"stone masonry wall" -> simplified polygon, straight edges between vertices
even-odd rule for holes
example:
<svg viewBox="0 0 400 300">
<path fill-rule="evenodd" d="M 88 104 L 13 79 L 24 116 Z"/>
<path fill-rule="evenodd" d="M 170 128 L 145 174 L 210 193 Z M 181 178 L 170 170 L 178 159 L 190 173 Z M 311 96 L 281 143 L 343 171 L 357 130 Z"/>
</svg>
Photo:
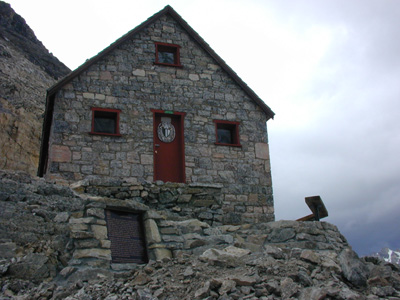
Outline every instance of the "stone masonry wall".
<svg viewBox="0 0 400 300">
<path fill-rule="evenodd" d="M 265 114 L 199 45 L 167 14 L 140 32 L 132 40 L 128 41 L 96 63 L 57 93 L 55 101 L 53 125 L 50 140 L 50 159 L 46 176 L 52 180 L 72 182 L 92 176 L 110 180 L 117 179 L 136 185 L 153 181 L 153 117 L 151 109 L 185 112 L 184 125 L 186 183 L 221 184 L 223 222 L 228 224 L 245 223 L 251 220 L 272 221 L 274 216 L 269 154 Z M 91 107 L 120 109 L 120 137 L 91 135 Z M 239 129 L 241 147 L 215 146 L 215 128 L 214 119 L 240 122 Z M 154 65 L 155 53 L 154 41 L 179 44 L 182 68 Z"/>
<path fill-rule="evenodd" d="M 253 224 L 224 225 L 219 221 L 221 217 L 220 200 L 220 187 L 211 185 L 207 187 L 161 184 L 154 184 L 130 188 L 124 192 L 142 196 L 124 198 L 121 192 L 109 186 L 91 185 L 86 181 L 74 185 L 72 190 L 66 187 L 35 179 L 21 173 L 13 174 L 0 172 L 0 276 L 4 274 L 16 277 L 41 281 L 45 278 L 54 277 L 78 279 L 80 272 L 108 273 L 112 271 L 119 272 L 135 268 L 137 264 L 120 264 L 112 263 L 111 243 L 108 233 L 105 209 L 114 210 L 139 212 L 143 215 L 146 249 L 150 260 L 162 260 L 166 258 L 178 258 L 189 255 L 200 255 L 210 248 L 221 250 L 229 246 L 235 246 L 255 252 L 274 246 L 284 249 L 318 249 L 324 251 L 339 251 L 348 246 L 346 240 L 333 225 L 321 222 L 307 222 L 283 221 Z M 86 190 L 99 191 L 112 191 L 106 196 L 88 194 Z"/>
<path fill-rule="evenodd" d="M 131 190 L 146 197 L 122 199 L 89 195 L 85 192 L 89 189 L 98 192 L 103 188 L 110 191 L 109 187 L 93 186 L 86 181 L 73 186 L 74 191 L 81 193 L 81 197 L 85 198 L 86 205 L 80 216 L 75 215 L 69 219 L 71 235 L 74 239 L 75 250 L 73 256 L 76 260 L 69 263 L 75 268 L 79 268 L 83 266 L 98 267 L 120 271 L 135 266 L 131 264 L 111 264 L 111 254 L 105 218 L 105 209 L 142 212 L 143 216 L 146 245 L 149 258 L 153 260 L 191 255 L 200 255 L 209 248 L 222 249 L 228 246 L 236 246 L 256 252 L 271 246 L 291 249 L 295 248 L 340 251 L 348 246 L 346 239 L 340 234 L 336 227 L 328 223 L 310 222 L 283 221 L 253 224 L 229 225 L 222 225 L 219 221 L 222 214 L 219 201 L 221 195 L 217 186 L 200 187 L 194 186 L 188 188 L 184 185 L 164 184 L 135 187 Z M 123 198 L 119 191 L 117 195 Z M 174 192 L 178 197 L 173 197 Z"/>
</svg>

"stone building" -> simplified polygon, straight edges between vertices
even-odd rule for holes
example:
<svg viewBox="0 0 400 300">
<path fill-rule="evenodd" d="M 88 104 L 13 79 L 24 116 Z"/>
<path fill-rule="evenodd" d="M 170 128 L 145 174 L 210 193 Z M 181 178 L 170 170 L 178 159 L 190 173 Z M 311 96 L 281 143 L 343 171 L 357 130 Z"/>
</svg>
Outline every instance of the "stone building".
<svg viewBox="0 0 400 300">
<path fill-rule="evenodd" d="M 72 183 L 80 181 L 92 182 L 92 187 L 86 186 L 87 192 L 119 199 L 134 199 L 145 207 L 161 208 L 171 212 L 171 216 L 195 218 L 210 224 L 239 224 L 272 221 L 274 217 L 270 163 L 266 122 L 274 116 L 273 112 L 169 5 L 79 67 L 48 90 L 38 175 L 56 182 Z"/>
</svg>

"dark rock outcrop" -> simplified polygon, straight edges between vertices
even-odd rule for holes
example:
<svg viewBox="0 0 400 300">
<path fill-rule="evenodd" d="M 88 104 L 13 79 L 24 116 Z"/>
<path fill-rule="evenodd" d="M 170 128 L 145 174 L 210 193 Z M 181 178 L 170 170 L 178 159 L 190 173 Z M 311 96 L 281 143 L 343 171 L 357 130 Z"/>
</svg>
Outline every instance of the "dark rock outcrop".
<svg viewBox="0 0 400 300">
<path fill-rule="evenodd" d="M 66 266 L 71 257 L 72 242 L 70 238 L 68 225 L 62 217 L 83 210 L 83 200 L 75 196 L 69 188 L 48 183 L 43 180 L 36 180 L 24 173 L 13 173 L 0 171 L 0 273 L 6 274 L 10 276 L 39 282 L 44 279 L 55 277 L 58 272 Z"/>
<path fill-rule="evenodd" d="M 0 146 L 0 169 L 22 170 L 31 174 L 36 174 L 38 165 L 41 130 L 45 106 L 46 90 L 55 83 L 55 79 L 67 74 L 70 70 L 47 51 L 41 42 L 37 40 L 33 32 L 21 17 L 13 11 L 9 4 L 0 1 Z"/>
<path fill-rule="evenodd" d="M 66 75 L 71 70 L 67 67 L 49 52 L 37 38 L 31 28 L 26 24 L 25 20 L 12 9 L 10 5 L 0 0 L 0 38 L 8 41 L 21 53 L 23 53 L 28 60 L 41 68 L 54 79 L 58 79 Z M 0 55 L 5 56 L 11 55 L 4 49 L 0 49 Z"/>
</svg>

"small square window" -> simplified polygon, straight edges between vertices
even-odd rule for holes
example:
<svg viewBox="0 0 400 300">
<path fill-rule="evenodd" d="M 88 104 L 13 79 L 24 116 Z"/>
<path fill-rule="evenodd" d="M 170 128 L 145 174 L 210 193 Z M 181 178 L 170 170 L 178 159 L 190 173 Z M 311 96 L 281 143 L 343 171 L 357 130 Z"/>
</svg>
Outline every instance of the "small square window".
<svg viewBox="0 0 400 300">
<path fill-rule="evenodd" d="M 239 140 L 239 122 L 228 121 L 218 120 L 214 120 L 216 128 L 216 140 L 215 144 L 218 145 L 241 146 Z"/>
<path fill-rule="evenodd" d="M 119 129 L 119 116 L 120 110 L 113 109 L 97 108 L 92 108 L 92 125 L 91 134 L 109 135 L 120 136 Z"/>
<path fill-rule="evenodd" d="M 156 48 L 156 57 L 155 64 L 165 65 L 172 66 L 181 66 L 180 63 L 180 57 L 179 52 L 180 46 L 178 45 L 161 43 L 157 43 L 155 44 Z"/>
</svg>

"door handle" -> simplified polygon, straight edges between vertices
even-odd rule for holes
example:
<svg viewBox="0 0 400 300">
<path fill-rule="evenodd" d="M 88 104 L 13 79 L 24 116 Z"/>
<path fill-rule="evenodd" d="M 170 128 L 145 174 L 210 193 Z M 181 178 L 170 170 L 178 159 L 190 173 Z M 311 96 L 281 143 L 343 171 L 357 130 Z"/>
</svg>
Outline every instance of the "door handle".
<svg viewBox="0 0 400 300">
<path fill-rule="evenodd" d="M 159 144 L 155 144 L 155 147 L 160 147 L 160 145 Z"/>
</svg>

